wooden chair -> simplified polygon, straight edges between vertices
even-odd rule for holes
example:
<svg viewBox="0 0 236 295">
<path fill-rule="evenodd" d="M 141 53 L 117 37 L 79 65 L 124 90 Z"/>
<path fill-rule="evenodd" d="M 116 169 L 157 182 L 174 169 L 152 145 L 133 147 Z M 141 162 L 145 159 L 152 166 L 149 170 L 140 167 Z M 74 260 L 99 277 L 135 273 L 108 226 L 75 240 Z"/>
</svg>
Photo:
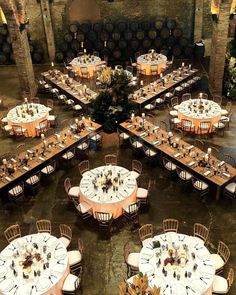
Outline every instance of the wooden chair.
<svg viewBox="0 0 236 295">
<path fill-rule="evenodd" d="M 165 132 L 169 131 L 168 123 L 164 121 L 160 121 L 160 128 L 165 131 L 167 131 Z"/>
<path fill-rule="evenodd" d="M 138 223 L 139 204 L 139 202 L 132 202 L 134 203 L 127 205 L 129 206 L 125 206 L 121 209 L 123 209 L 123 214 L 128 220 L 130 222 Z"/>
<path fill-rule="evenodd" d="M 179 105 L 179 98 L 175 96 L 176 97 L 172 97 L 171 100 L 171 107 L 173 108 L 178 105 Z"/>
<path fill-rule="evenodd" d="M 51 99 L 47 99 L 47 107 L 51 108 L 52 111 L 54 107 L 54 101 Z"/>
<path fill-rule="evenodd" d="M 142 150 L 143 145 L 141 141 L 138 139 L 140 138 L 134 137 L 135 138 L 131 137 L 129 139 L 132 147 L 135 152 L 138 153 Z"/>
<path fill-rule="evenodd" d="M 151 65 L 150 70 L 151 68 L 151 75 L 158 75 L 158 66 L 156 65 Z"/>
<path fill-rule="evenodd" d="M 85 202 L 79 202 L 77 198 L 77 201 L 76 199 L 72 199 L 73 202 L 75 207 L 78 212 L 79 216 L 84 220 L 92 216 L 93 214 L 92 207 L 90 206 Z"/>
<path fill-rule="evenodd" d="M 144 204 L 142 205 L 147 205 L 149 202 L 149 196 L 151 188 L 151 181 L 149 178 L 148 184 L 146 188 L 138 187 L 137 192 L 137 200 L 140 204 L 140 205 Z"/>
<path fill-rule="evenodd" d="M 67 163 L 72 161 L 75 156 L 75 147 L 73 147 L 68 150 L 62 155 L 62 159 L 64 162 L 68 162 Z"/>
<path fill-rule="evenodd" d="M 37 220 L 36 223 L 36 225 L 38 233 L 46 232 L 47 233 L 51 234 L 51 222 L 50 220 L 42 219 L 41 220 Z"/>
<path fill-rule="evenodd" d="M 153 237 L 154 231 L 153 225 L 151 224 L 147 224 L 143 225 L 143 226 L 139 228 L 139 237 L 142 244 L 142 246 L 148 245 L 146 244 L 150 242 L 151 242 Z"/>
<path fill-rule="evenodd" d="M 205 146 L 205 142 L 201 140 L 197 139 L 195 139 L 194 141 L 194 145 L 197 149 L 198 148 L 203 151 Z"/>
<path fill-rule="evenodd" d="M 181 127 L 183 131 L 183 132 L 188 133 L 193 133 L 191 132 L 195 133 L 195 126 L 191 120 L 186 119 L 182 119 L 181 122 Z"/>
<path fill-rule="evenodd" d="M 208 237 L 209 233 L 209 229 L 205 226 L 199 223 L 194 223 L 194 237 L 198 238 L 205 243 Z"/>
<path fill-rule="evenodd" d="M 169 232 L 176 232 L 176 233 L 178 232 L 179 222 L 178 220 L 174 219 L 164 219 L 163 222 L 163 229 L 164 233 Z"/>
<path fill-rule="evenodd" d="M 109 154 L 105 155 L 105 165 L 117 165 L 117 155 L 113 154 Z"/>
<path fill-rule="evenodd" d="M 176 166 L 173 162 L 168 159 L 164 157 L 163 158 L 163 164 L 164 166 L 169 172 L 174 173 L 176 170 Z"/>
<path fill-rule="evenodd" d="M 27 178 L 25 182 L 26 186 L 27 189 L 34 194 L 37 192 L 40 185 L 41 172 L 39 171 L 37 172 L 28 178 Z"/>
<path fill-rule="evenodd" d="M 42 170 L 41 168 L 41 172 L 44 176 L 48 176 L 47 177 L 53 174 L 56 169 L 56 160 L 51 161 L 47 166 L 45 166 Z"/>
<path fill-rule="evenodd" d="M 84 173 L 90 170 L 89 160 L 85 160 L 81 162 L 80 162 L 78 166 L 79 170 L 79 171 L 82 177 L 83 173 Z"/>
<path fill-rule="evenodd" d="M 64 245 L 67 248 L 71 242 L 72 238 L 72 231 L 71 227 L 65 224 L 60 224 L 59 229 L 60 229 L 60 233 L 61 237 L 59 239 Z"/>
<path fill-rule="evenodd" d="M 182 96 L 182 102 L 188 100 L 192 98 L 192 97 L 191 93 L 184 93 Z"/>
<path fill-rule="evenodd" d="M 82 270 L 82 266 L 80 266 L 77 271 L 79 272 L 79 274 L 78 276 L 70 273 L 65 279 L 63 283 L 62 290 L 63 294 L 70 295 L 75 295 L 77 294 L 77 290 L 79 289 L 81 284 Z"/>
<path fill-rule="evenodd" d="M 132 160 L 132 168 L 131 175 L 137 179 L 139 178 L 142 172 L 142 163 L 140 161 L 136 160 Z"/>
<path fill-rule="evenodd" d="M 18 184 L 11 188 L 8 192 L 8 196 L 9 200 L 14 201 L 12 202 L 16 202 L 16 201 L 24 198 L 24 182 L 22 182 Z"/>
<path fill-rule="evenodd" d="M 72 187 L 71 184 L 70 178 L 66 178 L 64 181 L 64 188 L 66 192 L 68 197 L 70 200 L 74 199 L 78 200 L 79 198 L 80 191 L 80 187 L 78 186 L 76 186 Z"/>
<path fill-rule="evenodd" d="M 215 267 L 216 273 L 219 273 L 224 270 L 223 269 L 227 262 L 230 256 L 230 251 L 228 247 L 224 242 L 220 241 L 219 240 L 218 246 L 217 253 L 210 254 L 213 261 Z"/>
<path fill-rule="evenodd" d="M 218 95 L 214 95 L 213 97 L 213 101 L 220 105 L 222 104 L 222 96 Z"/>
<path fill-rule="evenodd" d="M 112 213 L 104 212 L 99 212 L 95 211 L 95 218 L 98 222 L 99 224 L 99 228 L 100 230 L 104 230 L 110 233 L 111 227 L 113 220 L 113 218 Z"/>
<path fill-rule="evenodd" d="M 127 141 L 130 137 L 128 134 L 122 131 L 117 128 L 117 133 L 119 141 L 119 145 L 120 145 L 125 141 Z"/>
<path fill-rule="evenodd" d="M 17 125 L 11 125 L 12 129 L 13 135 L 18 136 L 24 136 L 28 137 L 28 132 L 26 128 L 22 128 L 21 126 Z"/>
<path fill-rule="evenodd" d="M 212 126 L 211 121 L 202 121 L 202 123 L 201 121 L 197 131 L 198 134 L 206 134 L 206 135 L 210 133 L 212 128 Z"/>
<path fill-rule="evenodd" d="M 90 76 L 89 72 L 87 67 L 80 67 L 81 75 L 82 78 L 89 78 Z"/>
<path fill-rule="evenodd" d="M 75 272 L 81 267 L 82 259 L 83 259 L 84 247 L 83 241 L 80 239 L 78 239 L 78 249 L 76 250 L 68 251 L 68 259 L 71 271 L 74 272 Z"/>
<path fill-rule="evenodd" d="M 190 182 L 192 178 L 192 174 L 191 174 L 187 171 L 177 166 L 176 167 L 177 174 L 179 178 L 182 182 L 186 183 Z"/>
<path fill-rule="evenodd" d="M 203 181 L 194 177 L 192 177 L 192 182 L 194 190 L 199 194 L 201 195 L 199 196 L 203 198 L 209 191 L 209 185 Z"/>
<path fill-rule="evenodd" d="M 40 104 L 40 99 L 37 97 L 33 97 L 35 98 L 32 98 L 31 102 L 32 100 L 32 103 L 34 103 Z"/>
<path fill-rule="evenodd" d="M 125 262 L 127 266 L 127 275 L 128 277 L 136 274 L 139 272 L 139 259 L 140 253 L 132 252 L 131 251 L 131 247 L 130 242 L 127 242 L 124 246 L 124 256 Z"/>
<path fill-rule="evenodd" d="M 234 272 L 233 268 L 230 268 L 228 274 L 227 279 L 224 278 L 220 276 L 216 275 L 214 277 L 212 288 L 212 294 L 228 294 L 229 291 L 233 283 L 234 279 Z"/>
<path fill-rule="evenodd" d="M 6 239 L 8 242 L 9 243 L 17 238 L 21 237 L 21 233 L 20 226 L 18 224 L 14 224 L 16 225 L 13 225 L 9 227 L 4 231 L 4 235 Z"/>
<path fill-rule="evenodd" d="M 41 136 L 42 132 L 44 134 L 46 134 L 49 128 L 49 124 L 47 119 L 43 120 L 40 122 L 39 123 L 38 127 L 37 125 L 35 129 L 36 131 L 36 136 L 39 136 L 37 137 Z"/>
<path fill-rule="evenodd" d="M 211 154 L 218 159 L 220 158 L 220 153 L 219 149 L 215 148 L 216 147 L 211 147 Z"/>
<path fill-rule="evenodd" d="M 224 195 L 232 200 L 234 200 L 236 197 L 236 182 L 231 182 L 225 186 L 224 191 Z"/>
</svg>

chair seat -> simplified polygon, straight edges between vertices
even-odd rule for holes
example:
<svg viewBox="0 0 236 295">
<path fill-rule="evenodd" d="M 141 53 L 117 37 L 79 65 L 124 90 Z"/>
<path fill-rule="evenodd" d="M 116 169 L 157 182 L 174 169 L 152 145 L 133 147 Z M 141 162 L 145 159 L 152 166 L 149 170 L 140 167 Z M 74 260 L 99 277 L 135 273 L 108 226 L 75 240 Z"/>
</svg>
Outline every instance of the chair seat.
<svg viewBox="0 0 236 295">
<path fill-rule="evenodd" d="M 217 270 L 223 267 L 225 263 L 222 257 L 218 254 L 214 254 L 216 253 L 212 254 L 211 253 L 211 257 L 216 270 Z"/>
<path fill-rule="evenodd" d="M 91 138 L 91 140 L 96 141 L 102 140 L 101 139 L 101 135 L 97 134 L 93 135 Z"/>
<path fill-rule="evenodd" d="M 234 182 L 230 183 L 224 188 L 231 193 L 235 193 L 236 189 L 236 183 Z"/>
<path fill-rule="evenodd" d="M 143 146 L 143 144 L 138 141 L 134 141 L 132 144 L 133 147 L 136 148 L 142 148 Z"/>
<path fill-rule="evenodd" d="M 225 116 L 221 116 L 221 121 L 224 122 L 229 122 L 230 121 L 229 117 Z"/>
<path fill-rule="evenodd" d="M 138 268 L 139 266 L 139 259 L 140 253 L 133 253 L 135 252 L 131 253 L 128 255 L 127 261 L 128 265 L 132 266 L 133 267 Z"/>
<path fill-rule="evenodd" d="M 23 188 L 19 185 L 16 186 L 12 188 L 12 189 L 8 191 L 9 194 L 13 196 L 16 196 L 22 193 L 23 193 Z"/>
<path fill-rule="evenodd" d="M 176 170 L 176 165 L 173 163 L 169 161 L 169 163 L 168 161 L 165 165 L 165 168 L 170 171 L 172 171 Z"/>
<path fill-rule="evenodd" d="M 178 110 L 180 106 L 181 105 L 175 105 L 173 108 L 176 110 Z"/>
<path fill-rule="evenodd" d="M 176 110 L 171 110 L 169 113 L 171 116 L 176 117 L 178 116 L 178 111 Z"/>
<path fill-rule="evenodd" d="M 74 198 L 79 197 L 80 192 L 80 188 L 77 186 L 73 186 L 75 187 L 71 187 L 68 193 L 69 196 L 72 197 L 76 197 Z"/>
<path fill-rule="evenodd" d="M 74 265 L 81 262 L 82 258 L 82 256 L 79 250 L 71 250 L 73 251 L 68 251 L 68 259 L 70 267 L 72 265 Z"/>
<path fill-rule="evenodd" d="M 83 151 L 87 149 L 88 149 L 89 145 L 85 142 L 82 143 L 77 146 L 78 149 Z"/>
<path fill-rule="evenodd" d="M 91 210 L 91 205 L 90 207 L 87 203 L 83 202 L 80 202 L 79 206 L 78 204 L 79 210 L 82 214 L 84 214 Z"/>
<path fill-rule="evenodd" d="M 77 103 L 74 107 L 74 110 L 78 111 L 83 109 L 82 108 L 79 104 L 78 105 Z"/>
<path fill-rule="evenodd" d="M 68 245 L 69 247 L 70 241 L 68 238 L 64 237 L 60 237 L 59 239 L 67 249 Z"/>
<path fill-rule="evenodd" d="M 66 278 L 63 284 L 63 288 L 62 289 L 63 292 L 74 292 L 76 289 L 77 285 L 76 280 L 77 282 L 78 278 L 76 275 L 70 274 L 66 277 Z M 79 282 L 78 283 L 79 285 Z"/>
<path fill-rule="evenodd" d="M 194 187 L 199 190 L 202 191 L 208 189 L 208 184 L 205 183 L 205 182 L 198 180 L 194 182 Z"/>
<path fill-rule="evenodd" d="M 60 91 L 56 88 L 54 88 L 50 91 L 53 93 L 58 93 Z M 45 84 L 45 86 L 48 85 L 48 84 Z M 50 86 L 51 85 L 49 85 L 49 86 Z"/>
<path fill-rule="evenodd" d="M 164 103 L 164 99 L 160 98 L 157 98 L 156 101 L 157 104 L 161 104 Z"/>
<path fill-rule="evenodd" d="M 147 104 L 144 108 L 144 109 L 149 110 L 153 110 L 155 107 L 155 105 L 151 104 Z"/>
<path fill-rule="evenodd" d="M 47 121 L 53 121 L 54 122 L 56 118 L 56 116 L 54 115 L 49 115 L 47 119 L 49 120 Z"/>
<path fill-rule="evenodd" d="M 73 105 L 74 103 L 75 102 L 71 99 L 69 99 L 64 102 L 68 105 Z"/>
<path fill-rule="evenodd" d="M 220 276 L 216 275 L 214 276 L 212 292 L 215 293 L 224 294 L 228 293 L 228 283 L 226 279 Z"/>
<path fill-rule="evenodd" d="M 129 209 L 129 207 L 131 204 L 127 205 L 122 207 L 125 212 L 129 214 L 131 214 L 137 212 L 138 208 L 137 204 L 135 204 L 137 205 L 132 208 L 134 210 L 130 212 Z"/>
<path fill-rule="evenodd" d="M 58 98 L 59 100 L 63 100 L 66 99 L 66 96 L 63 94 L 59 95 Z"/>
<path fill-rule="evenodd" d="M 141 175 L 139 173 L 135 171 L 131 171 L 130 173 L 132 177 L 134 177 L 136 179 Z"/>
<path fill-rule="evenodd" d="M 152 157 L 156 155 L 156 152 L 151 149 L 147 149 L 145 152 L 145 153 L 148 157 Z"/>
<path fill-rule="evenodd" d="M 225 127 L 225 124 L 222 122 L 217 122 L 219 123 L 215 123 L 213 126 L 216 128 L 221 129 Z"/>
<path fill-rule="evenodd" d="M 5 131 L 11 131 L 12 130 L 12 126 L 10 125 L 5 125 L 4 127 Z"/>
<path fill-rule="evenodd" d="M 189 173 L 185 171 L 181 171 L 179 174 L 180 178 L 184 180 L 190 180 L 192 177 L 193 176 Z"/>
<path fill-rule="evenodd" d="M 130 138 L 128 137 L 130 137 L 127 133 L 124 132 L 120 133 L 120 136 L 119 134 L 120 138 L 124 139 L 125 140 Z"/>
<path fill-rule="evenodd" d="M 181 122 L 181 120 L 177 118 L 172 118 L 171 121 L 175 124 L 180 124 Z"/>
<path fill-rule="evenodd" d="M 179 92 L 183 90 L 184 89 L 180 86 L 179 86 L 175 88 L 176 89 L 174 90 Z"/>
<path fill-rule="evenodd" d="M 152 242 L 152 238 L 148 238 L 142 241 L 142 245 L 143 247 L 151 242 Z"/>
<path fill-rule="evenodd" d="M 137 196 L 138 200 L 140 198 L 147 198 L 148 194 L 148 190 L 143 188 L 138 188 L 137 191 Z"/>
<path fill-rule="evenodd" d="M 49 165 L 45 167 L 40 171 L 43 173 L 48 175 L 52 173 L 53 173 L 53 172 L 55 169 L 53 166 Z"/>
<path fill-rule="evenodd" d="M 5 118 L 2 118 L 1 122 L 3 123 L 7 123 L 8 121 L 7 117 L 3 117 Z"/>
<path fill-rule="evenodd" d="M 228 113 L 228 111 L 223 109 L 221 111 L 221 115 L 224 116 L 226 116 Z"/>
<path fill-rule="evenodd" d="M 182 124 L 183 128 L 188 129 L 192 129 L 196 126 L 192 123 L 192 124 L 185 122 L 183 123 Z M 183 121 L 182 120 L 182 122 L 183 122 Z"/>
<path fill-rule="evenodd" d="M 66 152 L 66 153 L 62 155 L 62 159 L 63 158 L 67 160 L 69 160 L 73 158 L 74 157 L 74 153 L 70 151 Z"/>
<path fill-rule="evenodd" d="M 167 92 L 165 95 L 165 97 L 169 98 L 173 97 L 173 94 L 171 92 Z"/>
<path fill-rule="evenodd" d="M 29 177 L 26 181 L 27 184 L 32 185 L 38 183 L 40 179 L 39 178 L 37 175 L 32 175 L 34 176 Z"/>
</svg>

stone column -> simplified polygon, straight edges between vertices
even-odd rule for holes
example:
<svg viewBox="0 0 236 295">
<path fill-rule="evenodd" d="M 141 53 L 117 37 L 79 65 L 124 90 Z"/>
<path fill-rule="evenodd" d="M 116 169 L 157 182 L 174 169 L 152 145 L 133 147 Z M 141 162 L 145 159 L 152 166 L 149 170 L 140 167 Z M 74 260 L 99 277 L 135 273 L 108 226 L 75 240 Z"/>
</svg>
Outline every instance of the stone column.
<svg viewBox="0 0 236 295">
<path fill-rule="evenodd" d="M 194 28 L 194 43 L 198 42 L 202 39 L 203 23 L 203 0 L 195 0 L 195 11 Z"/>
<path fill-rule="evenodd" d="M 209 69 L 209 90 L 212 95 L 221 95 L 222 93 L 223 79 L 224 73 L 225 59 L 226 51 L 228 40 L 229 18 L 232 0 L 219 0 L 219 8 L 218 21 L 213 24 L 212 42 L 211 49 L 211 53 Z"/>
<path fill-rule="evenodd" d="M 50 60 L 53 61 L 55 58 L 55 45 L 54 34 L 52 25 L 52 21 L 51 16 L 49 4 L 48 0 L 40 0 L 41 10 L 43 19 L 44 27 L 47 43 L 48 55 Z"/>
<path fill-rule="evenodd" d="M 30 52 L 27 34 L 26 30 L 24 29 L 20 32 L 20 23 L 17 8 L 13 0 L 0 0 L 0 6 L 1 6 L 7 21 L 9 33 L 11 37 L 12 43 L 13 52 L 17 68 L 19 78 L 20 82 L 21 93 L 22 97 L 34 97 L 37 91 L 37 85 L 36 87 L 34 72 Z"/>
</svg>

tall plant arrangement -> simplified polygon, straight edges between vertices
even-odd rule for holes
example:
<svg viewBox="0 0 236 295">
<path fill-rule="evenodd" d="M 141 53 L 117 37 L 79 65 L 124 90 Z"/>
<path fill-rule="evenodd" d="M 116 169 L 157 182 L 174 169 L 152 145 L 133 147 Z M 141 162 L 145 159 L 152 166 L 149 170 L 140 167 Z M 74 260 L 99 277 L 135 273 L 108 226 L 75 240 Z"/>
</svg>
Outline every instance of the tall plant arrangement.
<svg viewBox="0 0 236 295">
<path fill-rule="evenodd" d="M 231 40 L 233 41 L 229 42 L 226 55 L 225 69 L 224 76 L 224 82 L 223 89 L 224 93 L 229 99 L 236 100 L 236 53 L 236 40 Z"/>
</svg>

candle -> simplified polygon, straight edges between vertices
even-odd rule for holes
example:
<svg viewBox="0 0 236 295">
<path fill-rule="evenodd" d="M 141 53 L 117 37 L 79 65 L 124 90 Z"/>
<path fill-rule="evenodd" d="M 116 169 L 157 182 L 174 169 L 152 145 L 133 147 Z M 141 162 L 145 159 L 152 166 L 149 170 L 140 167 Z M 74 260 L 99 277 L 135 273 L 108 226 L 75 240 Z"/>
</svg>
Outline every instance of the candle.
<svg viewBox="0 0 236 295">
<path fill-rule="evenodd" d="M 27 96 L 26 98 L 25 96 L 24 100 L 27 104 L 28 101 Z"/>
<path fill-rule="evenodd" d="M 170 131 L 169 133 L 168 131 L 168 137 L 172 137 L 173 135 L 174 134 Z"/>
<path fill-rule="evenodd" d="M 160 76 L 161 79 L 163 77 L 163 73 L 161 73 Z"/>
<path fill-rule="evenodd" d="M 203 97 L 203 93 L 200 93 L 199 96 L 201 99 Z"/>
<path fill-rule="evenodd" d="M 141 80 L 140 83 L 141 86 L 143 86 L 143 80 Z"/>
<path fill-rule="evenodd" d="M 107 43 L 107 41 L 104 41 L 104 47 L 106 47 Z"/>
<path fill-rule="evenodd" d="M 81 42 L 81 48 L 83 48 L 83 42 Z"/>
<path fill-rule="evenodd" d="M 42 132 L 41 137 L 41 139 L 45 139 L 45 136 Z"/>
<path fill-rule="evenodd" d="M 182 63 L 182 67 L 186 66 L 185 65 L 183 61 Z"/>
<path fill-rule="evenodd" d="M 207 154 L 210 155 L 212 151 L 212 149 L 210 148 L 207 149 Z"/>
<path fill-rule="evenodd" d="M 79 121 L 76 117 L 75 122 L 77 125 Z"/>
<path fill-rule="evenodd" d="M 84 53 L 86 53 L 86 49 L 84 49 Z"/>
<path fill-rule="evenodd" d="M 43 142 L 45 148 L 47 144 L 47 141 L 45 140 Z"/>
<path fill-rule="evenodd" d="M 191 69 L 191 64 L 189 64 L 189 69 Z"/>
<path fill-rule="evenodd" d="M 51 62 L 51 66 L 54 67 L 54 62 Z"/>
<path fill-rule="evenodd" d="M 142 113 L 142 118 L 145 118 L 145 113 Z"/>
<path fill-rule="evenodd" d="M 83 116 L 82 115 L 82 120 L 85 121 L 85 117 Z"/>
<path fill-rule="evenodd" d="M 134 113 L 132 113 L 131 116 L 131 121 L 135 120 L 134 119 Z"/>
<path fill-rule="evenodd" d="M 5 166 L 7 164 L 7 160 L 4 158 L 2 161 L 2 162 Z"/>
<path fill-rule="evenodd" d="M 207 163 L 209 159 L 209 155 L 207 154 L 205 154 L 204 158 Z"/>
</svg>

